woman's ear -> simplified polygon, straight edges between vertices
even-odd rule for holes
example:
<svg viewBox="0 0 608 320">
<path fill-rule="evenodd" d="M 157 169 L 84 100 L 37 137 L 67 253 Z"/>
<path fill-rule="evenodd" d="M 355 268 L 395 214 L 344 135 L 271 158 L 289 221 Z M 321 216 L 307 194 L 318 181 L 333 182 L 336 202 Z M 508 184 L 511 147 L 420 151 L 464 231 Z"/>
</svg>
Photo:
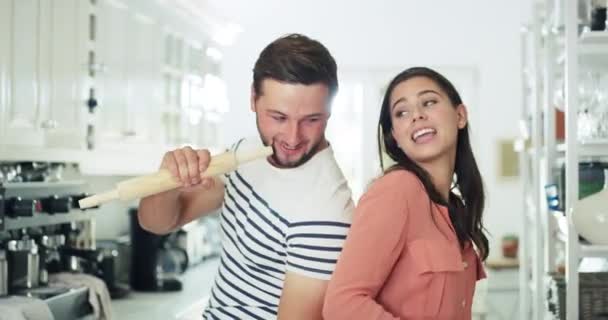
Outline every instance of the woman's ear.
<svg viewBox="0 0 608 320">
<path fill-rule="evenodd" d="M 457 119 L 457 125 L 459 129 L 463 129 L 466 125 L 468 121 L 468 112 L 466 107 L 464 104 L 460 104 L 460 105 L 456 107 Z"/>
</svg>

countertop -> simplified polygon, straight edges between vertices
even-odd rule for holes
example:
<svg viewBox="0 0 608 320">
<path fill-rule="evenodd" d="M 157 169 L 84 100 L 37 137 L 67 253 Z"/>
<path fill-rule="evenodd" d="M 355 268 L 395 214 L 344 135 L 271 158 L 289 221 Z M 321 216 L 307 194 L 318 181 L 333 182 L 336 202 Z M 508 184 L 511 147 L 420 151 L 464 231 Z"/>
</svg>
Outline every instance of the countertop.
<svg viewBox="0 0 608 320">
<path fill-rule="evenodd" d="M 123 299 L 112 300 L 113 320 L 171 320 L 175 319 L 186 320 L 202 319 L 201 315 L 208 298 L 219 263 L 219 258 L 211 258 L 201 263 L 186 270 L 186 272 L 179 277 L 183 284 L 183 290 L 176 292 L 166 292 L 152 293 L 132 291 L 128 297 Z"/>
</svg>

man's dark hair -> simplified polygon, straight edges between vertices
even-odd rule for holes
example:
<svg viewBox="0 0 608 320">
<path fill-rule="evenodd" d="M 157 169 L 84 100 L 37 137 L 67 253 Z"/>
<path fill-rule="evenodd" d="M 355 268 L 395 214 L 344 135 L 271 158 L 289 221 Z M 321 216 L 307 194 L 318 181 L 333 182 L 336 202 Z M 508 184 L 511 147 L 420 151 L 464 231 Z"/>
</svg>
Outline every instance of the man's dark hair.
<svg viewBox="0 0 608 320">
<path fill-rule="evenodd" d="M 329 90 L 330 98 L 334 96 L 338 90 L 337 67 L 335 60 L 325 46 L 318 41 L 300 34 L 289 34 L 275 40 L 262 50 L 255 64 L 253 72 L 253 88 L 256 96 L 262 95 L 262 83 L 264 79 L 270 78 L 282 82 L 308 85 L 318 83 L 326 84 Z"/>
</svg>

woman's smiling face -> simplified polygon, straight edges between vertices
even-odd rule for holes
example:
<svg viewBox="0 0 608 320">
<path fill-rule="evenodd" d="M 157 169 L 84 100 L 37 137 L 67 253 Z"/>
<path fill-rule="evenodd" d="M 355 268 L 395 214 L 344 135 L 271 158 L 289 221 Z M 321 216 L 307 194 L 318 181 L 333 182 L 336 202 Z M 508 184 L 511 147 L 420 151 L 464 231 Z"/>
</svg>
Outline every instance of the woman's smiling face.
<svg viewBox="0 0 608 320">
<path fill-rule="evenodd" d="M 462 105 L 454 106 L 444 91 L 431 79 L 423 76 L 418 76 L 404 81 L 398 84 L 391 93 L 390 99 L 392 134 L 397 143 L 404 153 L 414 161 L 418 163 L 426 163 L 445 156 L 454 156 L 456 149 L 458 130 L 465 127 L 467 120 L 466 107 Z"/>
</svg>

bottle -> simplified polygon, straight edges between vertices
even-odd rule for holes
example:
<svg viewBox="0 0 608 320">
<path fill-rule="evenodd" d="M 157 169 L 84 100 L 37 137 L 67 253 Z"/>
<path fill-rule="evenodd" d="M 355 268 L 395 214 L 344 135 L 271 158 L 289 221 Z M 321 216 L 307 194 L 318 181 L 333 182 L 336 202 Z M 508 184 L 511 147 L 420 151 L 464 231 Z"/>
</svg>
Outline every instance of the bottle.
<svg viewBox="0 0 608 320">
<path fill-rule="evenodd" d="M 604 169 L 604 181 L 603 190 L 579 200 L 573 207 L 572 219 L 577 233 L 591 243 L 598 245 L 608 245 L 608 169 Z"/>
</svg>

